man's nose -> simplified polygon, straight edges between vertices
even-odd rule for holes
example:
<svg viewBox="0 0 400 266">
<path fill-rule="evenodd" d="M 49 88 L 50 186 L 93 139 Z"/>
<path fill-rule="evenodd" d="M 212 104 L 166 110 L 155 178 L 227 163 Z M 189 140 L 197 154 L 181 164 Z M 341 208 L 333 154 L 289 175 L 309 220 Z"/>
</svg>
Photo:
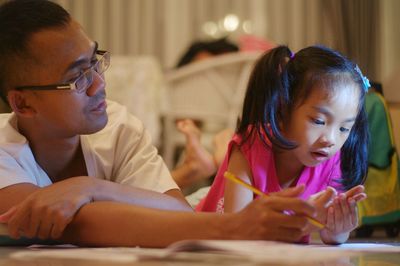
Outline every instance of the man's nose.
<svg viewBox="0 0 400 266">
<path fill-rule="evenodd" d="M 92 69 L 93 81 L 91 85 L 90 85 L 86 91 L 86 93 L 88 96 L 92 96 L 97 94 L 99 90 L 105 90 L 106 82 L 105 84 L 104 74 L 100 74 L 97 72 L 93 70 Z"/>
</svg>

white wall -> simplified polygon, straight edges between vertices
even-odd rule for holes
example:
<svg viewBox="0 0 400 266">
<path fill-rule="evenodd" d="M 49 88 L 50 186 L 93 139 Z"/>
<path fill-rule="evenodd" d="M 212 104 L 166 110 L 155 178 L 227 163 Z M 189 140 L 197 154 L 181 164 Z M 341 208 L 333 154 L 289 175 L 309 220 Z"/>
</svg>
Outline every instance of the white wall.
<svg viewBox="0 0 400 266">
<path fill-rule="evenodd" d="M 203 0 L 199 1 L 191 0 L 69 0 L 54 0 L 66 8 L 82 24 L 89 35 L 100 43 L 104 49 L 108 49 L 115 54 L 149 54 L 157 57 L 164 68 L 170 68 L 174 66 L 180 56 L 193 40 L 204 37 L 200 27 L 207 21 L 217 21 L 230 13 L 238 15 L 241 20 L 251 20 L 253 24 L 253 33 L 278 43 L 288 44 L 293 50 L 297 50 L 305 46 L 317 43 L 330 43 L 326 39 L 326 26 L 321 12 L 322 0 L 316 0 L 217 0 Z"/>
<path fill-rule="evenodd" d="M 335 36 L 331 34 L 322 7 L 325 0 L 54 0 L 66 8 L 80 22 L 91 37 L 99 42 L 102 49 L 110 50 L 113 54 L 132 55 L 151 55 L 157 58 L 164 69 L 173 67 L 180 56 L 193 40 L 204 37 L 201 28 L 204 22 L 211 20 L 216 21 L 229 13 L 235 13 L 243 20 L 252 20 L 254 33 L 277 43 L 287 44 L 295 51 L 305 46 L 317 43 L 328 45 L 333 44 Z M 383 83 L 386 96 L 390 102 L 400 103 L 400 55 L 400 0 L 379 0 L 381 13 L 379 17 L 381 28 L 381 59 L 379 63 L 380 71 L 377 75 Z"/>
</svg>

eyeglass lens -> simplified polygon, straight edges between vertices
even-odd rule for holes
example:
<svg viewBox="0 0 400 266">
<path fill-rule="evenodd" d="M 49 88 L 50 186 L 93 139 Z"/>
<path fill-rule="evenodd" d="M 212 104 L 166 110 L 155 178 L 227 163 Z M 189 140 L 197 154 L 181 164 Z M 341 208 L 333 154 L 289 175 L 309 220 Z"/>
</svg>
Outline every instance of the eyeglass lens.
<svg viewBox="0 0 400 266">
<path fill-rule="evenodd" d="M 104 73 L 104 72 L 107 68 L 109 64 L 109 58 L 106 53 L 105 55 L 101 56 L 100 58 L 93 66 L 83 73 L 81 77 L 77 80 L 75 84 L 78 92 L 81 93 L 85 91 L 88 87 L 90 87 L 93 82 L 93 71 L 95 71 L 100 75 Z"/>
</svg>

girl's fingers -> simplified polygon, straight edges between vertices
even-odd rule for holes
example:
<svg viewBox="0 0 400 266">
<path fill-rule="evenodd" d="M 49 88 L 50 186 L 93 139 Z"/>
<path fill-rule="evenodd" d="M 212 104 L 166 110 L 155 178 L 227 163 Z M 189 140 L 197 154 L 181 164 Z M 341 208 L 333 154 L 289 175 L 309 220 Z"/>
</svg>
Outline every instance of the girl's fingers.
<svg viewBox="0 0 400 266">
<path fill-rule="evenodd" d="M 334 207 L 332 206 L 328 208 L 327 217 L 326 227 L 331 231 L 335 231 L 335 227 L 334 214 Z"/>
<path fill-rule="evenodd" d="M 364 193 L 359 193 L 361 194 L 358 194 L 352 197 L 349 198 L 352 199 L 356 202 L 359 202 L 366 199 L 367 197 L 368 196 Z"/>
<path fill-rule="evenodd" d="M 323 194 L 319 196 L 318 201 L 324 208 L 328 207 L 336 195 L 336 190 L 330 187 L 328 187 L 324 192 Z"/>
<path fill-rule="evenodd" d="M 350 215 L 351 219 L 352 227 L 353 228 L 357 227 L 358 223 L 357 202 L 352 199 L 349 199 L 348 201 L 350 208 Z"/>
<path fill-rule="evenodd" d="M 339 198 L 339 201 L 342 212 L 342 214 L 344 218 L 348 217 L 349 213 L 350 213 L 349 206 L 346 196 L 343 194 L 341 194 Z"/>
<path fill-rule="evenodd" d="M 364 189 L 365 190 L 363 185 L 359 185 L 357 186 L 356 186 L 349 190 L 344 193 L 346 196 L 346 198 L 352 197 L 358 194 L 363 193 L 364 193 Z"/>
<path fill-rule="evenodd" d="M 342 230 L 343 226 L 343 220 L 342 209 L 340 201 L 340 199 L 335 199 L 334 206 L 333 204 L 334 210 L 334 215 L 335 231 L 337 232 Z"/>
<path fill-rule="evenodd" d="M 343 230 L 347 231 L 350 228 L 352 228 L 352 224 L 351 209 L 349 202 L 345 195 L 344 194 L 340 196 L 340 204 L 342 212 L 342 220 Z"/>
</svg>

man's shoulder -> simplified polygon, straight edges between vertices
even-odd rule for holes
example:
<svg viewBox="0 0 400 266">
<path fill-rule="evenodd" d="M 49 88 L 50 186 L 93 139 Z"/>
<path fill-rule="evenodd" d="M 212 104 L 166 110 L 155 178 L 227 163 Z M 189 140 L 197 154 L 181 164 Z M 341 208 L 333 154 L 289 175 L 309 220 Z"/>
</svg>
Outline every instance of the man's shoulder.
<svg viewBox="0 0 400 266">
<path fill-rule="evenodd" d="M 10 126 L 10 121 L 13 116 L 13 113 L 0 113 L 0 129 L 2 129 L 6 127 Z"/>
<path fill-rule="evenodd" d="M 17 129 L 17 119 L 14 113 L 3 113 L 1 114 L 0 115 L 0 131 L 2 132 L 0 135 L 0 145 L 7 144 L 17 144 L 26 143 L 26 141 L 25 137 L 20 134 Z"/>
</svg>

